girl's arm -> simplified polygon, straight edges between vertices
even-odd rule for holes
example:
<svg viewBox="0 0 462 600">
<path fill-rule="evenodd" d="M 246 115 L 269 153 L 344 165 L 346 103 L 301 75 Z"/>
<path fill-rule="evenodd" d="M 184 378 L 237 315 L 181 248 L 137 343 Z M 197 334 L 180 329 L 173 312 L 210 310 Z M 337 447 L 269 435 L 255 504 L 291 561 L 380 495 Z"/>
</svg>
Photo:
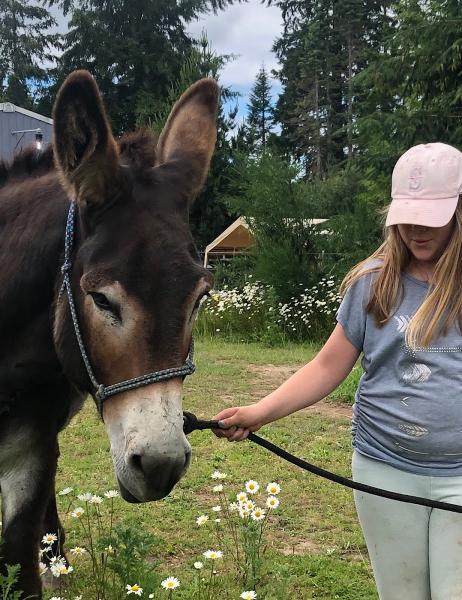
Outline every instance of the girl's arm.
<svg viewBox="0 0 462 600">
<path fill-rule="evenodd" d="M 295 373 L 278 388 L 255 404 L 242 407 L 236 407 L 225 409 L 213 418 L 220 421 L 222 429 L 213 431 L 220 437 L 227 437 L 229 441 L 239 441 L 246 438 L 250 431 L 255 431 L 265 424 L 286 416 L 296 411 L 314 404 L 331 393 L 348 375 L 358 359 L 360 352 L 347 338 L 341 325 L 337 324 L 330 337 L 315 358 Z"/>
</svg>

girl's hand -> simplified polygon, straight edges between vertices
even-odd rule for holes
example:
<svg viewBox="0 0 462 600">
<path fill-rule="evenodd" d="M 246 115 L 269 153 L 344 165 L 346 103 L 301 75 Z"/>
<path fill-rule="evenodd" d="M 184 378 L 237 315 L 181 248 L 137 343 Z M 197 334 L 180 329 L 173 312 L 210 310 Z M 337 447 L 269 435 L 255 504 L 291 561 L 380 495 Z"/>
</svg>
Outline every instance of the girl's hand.
<svg viewBox="0 0 462 600">
<path fill-rule="evenodd" d="M 220 429 L 212 429 L 217 437 L 225 437 L 230 441 L 241 441 L 247 438 L 250 432 L 256 431 L 264 424 L 262 412 L 258 405 L 248 405 L 248 406 L 228 408 L 222 411 L 213 417 L 213 420 L 218 420 L 220 425 Z"/>
</svg>

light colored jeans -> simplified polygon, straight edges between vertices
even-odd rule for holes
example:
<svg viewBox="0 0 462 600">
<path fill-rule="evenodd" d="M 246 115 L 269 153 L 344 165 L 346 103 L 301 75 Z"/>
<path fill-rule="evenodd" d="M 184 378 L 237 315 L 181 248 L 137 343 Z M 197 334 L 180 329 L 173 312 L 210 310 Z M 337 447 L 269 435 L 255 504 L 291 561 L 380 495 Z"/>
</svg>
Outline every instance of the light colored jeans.
<svg viewBox="0 0 462 600">
<path fill-rule="evenodd" d="M 370 556 L 380 600 L 462 600 L 462 515 L 382 498 L 355 491 L 355 504 Z M 380 461 L 373 460 L 354 450 L 352 466 L 354 480 L 384 489 L 456 504 L 462 504 L 462 476 L 452 477 L 437 477 L 417 475 L 394 468 Z"/>
</svg>

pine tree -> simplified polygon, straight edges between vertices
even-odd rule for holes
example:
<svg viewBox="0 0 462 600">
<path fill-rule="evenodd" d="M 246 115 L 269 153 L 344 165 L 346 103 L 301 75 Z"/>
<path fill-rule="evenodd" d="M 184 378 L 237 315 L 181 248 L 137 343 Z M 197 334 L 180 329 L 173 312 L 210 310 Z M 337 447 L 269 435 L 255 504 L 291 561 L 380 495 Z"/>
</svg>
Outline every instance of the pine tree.
<svg viewBox="0 0 462 600">
<path fill-rule="evenodd" d="M 382 38 L 382 46 L 361 76 L 362 100 L 358 125 L 362 159 L 374 177 L 391 173 L 393 166 L 399 155 L 411 146 L 420 143 L 439 141 L 462 147 L 462 86 L 460 80 L 460 71 L 462 63 L 462 46 L 460 2 L 443 0 L 436 0 L 426 3 L 415 0 L 402 0 L 393 4 L 393 24 Z"/>
<path fill-rule="evenodd" d="M 36 2 L 25 0 L 0 0 L 0 91 L 2 98 L 25 108 L 32 108 L 34 103 L 34 90 L 47 79 L 47 72 L 43 65 L 44 61 L 53 59 L 52 52 L 59 45 L 59 35 L 46 32 L 57 23 L 45 8 L 38 6 Z"/>
<path fill-rule="evenodd" d="M 267 144 L 272 130 L 274 126 L 274 109 L 271 100 L 271 88 L 268 73 L 263 65 L 258 72 L 249 96 L 247 123 L 248 131 L 248 138 L 250 145 L 264 150 Z"/>
<path fill-rule="evenodd" d="M 282 125 L 282 135 L 288 148 L 304 163 L 307 176 L 326 177 L 331 167 L 353 158 L 356 146 L 356 128 L 358 95 L 356 87 L 356 78 L 369 62 L 371 48 L 380 43 L 377 34 L 386 15 L 382 3 L 375 0 L 332 0 L 296 2 L 292 0 L 278 0 L 284 16 L 284 32 L 274 47 L 282 67 L 278 73 L 283 89 L 277 104 L 276 116 Z"/>
</svg>

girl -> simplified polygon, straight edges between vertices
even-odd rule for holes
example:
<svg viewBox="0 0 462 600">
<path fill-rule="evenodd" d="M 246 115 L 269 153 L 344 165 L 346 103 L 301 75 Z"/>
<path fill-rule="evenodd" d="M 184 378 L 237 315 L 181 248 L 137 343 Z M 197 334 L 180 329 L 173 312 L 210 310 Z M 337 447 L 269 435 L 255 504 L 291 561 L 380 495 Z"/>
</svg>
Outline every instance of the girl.
<svg viewBox="0 0 462 600">
<path fill-rule="evenodd" d="M 387 213 L 385 241 L 374 254 L 351 271 L 342 284 L 343 299 L 337 315 L 337 325 L 318 355 L 274 391 L 254 405 L 225 409 L 217 415 L 221 429 L 214 432 L 232 441 L 242 440 L 263 425 L 314 404 L 331 393 L 348 375 L 361 353 L 364 372 L 357 391 L 353 411 L 353 478 L 364 483 L 399 492 L 462 505 L 462 262 L 462 153 L 447 144 L 433 143 L 413 147 L 398 160 L 392 175 L 392 200 Z M 462 596 L 462 515 L 396 502 L 355 491 L 355 504 L 369 551 L 380 600 L 460 600 Z"/>
</svg>

